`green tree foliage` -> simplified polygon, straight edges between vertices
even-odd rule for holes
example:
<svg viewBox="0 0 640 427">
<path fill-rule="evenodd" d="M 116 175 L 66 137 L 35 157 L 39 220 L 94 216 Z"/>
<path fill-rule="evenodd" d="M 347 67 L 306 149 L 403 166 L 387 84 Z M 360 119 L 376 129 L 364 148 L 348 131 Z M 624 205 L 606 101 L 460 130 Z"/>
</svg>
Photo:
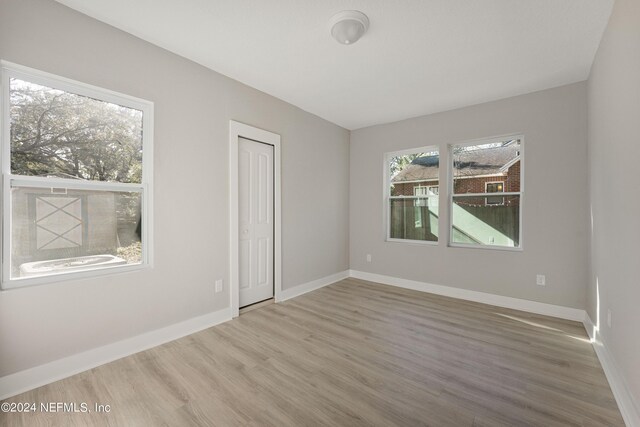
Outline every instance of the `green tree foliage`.
<svg viewBox="0 0 640 427">
<path fill-rule="evenodd" d="M 142 115 L 141 111 L 15 79 L 11 79 L 10 87 L 11 145 L 11 169 L 13 174 L 35 176 L 52 176 L 114 182 L 141 183 L 142 141 Z"/>
<path fill-rule="evenodd" d="M 414 160 L 425 155 L 425 153 L 416 153 L 414 154 L 404 155 L 392 157 L 390 161 L 390 167 L 391 177 L 395 176 L 399 172 L 409 165 Z"/>
</svg>

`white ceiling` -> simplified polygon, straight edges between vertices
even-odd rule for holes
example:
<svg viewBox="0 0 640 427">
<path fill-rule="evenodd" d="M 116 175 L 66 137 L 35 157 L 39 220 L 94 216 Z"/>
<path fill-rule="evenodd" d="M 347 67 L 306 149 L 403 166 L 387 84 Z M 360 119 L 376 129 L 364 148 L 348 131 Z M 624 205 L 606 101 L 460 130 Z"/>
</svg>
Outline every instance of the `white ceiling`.
<svg viewBox="0 0 640 427">
<path fill-rule="evenodd" d="M 355 129 L 527 93 L 587 79 L 593 59 L 611 11 L 613 0 L 140 0 L 56 0 L 66 5 L 230 77 L 288 102 L 348 129 Z M 360 10 L 370 17 L 370 29 L 360 41 L 350 46 L 340 45 L 330 37 L 328 22 L 333 14 L 346 9 Z"/>
</svg>

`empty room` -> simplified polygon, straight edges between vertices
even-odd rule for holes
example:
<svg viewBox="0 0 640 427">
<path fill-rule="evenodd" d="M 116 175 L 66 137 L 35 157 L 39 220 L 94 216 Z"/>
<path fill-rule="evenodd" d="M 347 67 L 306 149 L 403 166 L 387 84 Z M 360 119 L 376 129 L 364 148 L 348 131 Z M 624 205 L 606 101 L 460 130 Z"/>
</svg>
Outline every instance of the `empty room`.
<svg viewBox="0 0 640 427">
<path fill-rule="evenodd" d="M 640 224 L 636 158 L 640 158 L 640 2 L 636 0 L 146 0 L 0 0 L 0 195 L 0 426 L 640 426 Z"/>
</svg>

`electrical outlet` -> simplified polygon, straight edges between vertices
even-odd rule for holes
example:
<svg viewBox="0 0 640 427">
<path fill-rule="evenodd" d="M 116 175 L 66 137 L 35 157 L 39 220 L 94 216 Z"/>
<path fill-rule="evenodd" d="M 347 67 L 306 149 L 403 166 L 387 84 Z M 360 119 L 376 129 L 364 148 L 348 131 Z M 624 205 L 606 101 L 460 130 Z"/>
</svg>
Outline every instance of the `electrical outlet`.
<svg viewBox="0 0 640 427">
<path fill-rule="evenodd" d="M 367 254 L 366 257 L 367 262 L 371 263 L 372 261 L 372 256 L 371 254 Z"/>
<path fill-rule="evenodd" d="M 223 280 L 221 279 L 219 279 L 215 281 L 215 292 L 217 293 L 222 292 L 223 288 Z"/>
<path fill-rule="evenodd" d="M 612 314 L 610 309 L 608 309 L 607 312 L 607 324 L 610 329 L 611 327 L 611 322 Z"/>
<path fill-rule="evenodd" d="M 540 286 L 546 286 L 546 279 L 545 275 L 539 274 L 536 277 L 536 284 Z"/>
</svg>

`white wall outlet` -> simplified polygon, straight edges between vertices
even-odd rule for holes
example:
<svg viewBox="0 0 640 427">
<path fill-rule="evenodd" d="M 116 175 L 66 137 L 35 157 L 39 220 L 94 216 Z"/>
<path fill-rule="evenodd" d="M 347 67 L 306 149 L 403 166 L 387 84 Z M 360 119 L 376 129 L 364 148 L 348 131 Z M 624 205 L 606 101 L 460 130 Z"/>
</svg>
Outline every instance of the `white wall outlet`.
<svg viewBox="0 0 640 427">
<path fill-rule="evenodd" d="M 215 292 L 217 293 L 222 292 L 223 288 L 223 280 L 221 279 L 219 279 L 215 281 Z"/>
<path fill-rule="evenodd" d="M 367 254 L 366 257 L 367 262 L 371 263 L 372 261 L 372 256 L 371 254 Z"/>
<path fill-rule="evenodd" d="M 546 286 L 546 279 L 545 275 L 539 274 L 537 275 L 536 276 L 536 284 L 540 286 Z"/>
<path fill-rule="evenodd" d="M 607 324 L 610 329 L 611 327 L 611 322 L 612 314 L 610 309 L 608 309 L 607 312 Z"/>
</svg>

